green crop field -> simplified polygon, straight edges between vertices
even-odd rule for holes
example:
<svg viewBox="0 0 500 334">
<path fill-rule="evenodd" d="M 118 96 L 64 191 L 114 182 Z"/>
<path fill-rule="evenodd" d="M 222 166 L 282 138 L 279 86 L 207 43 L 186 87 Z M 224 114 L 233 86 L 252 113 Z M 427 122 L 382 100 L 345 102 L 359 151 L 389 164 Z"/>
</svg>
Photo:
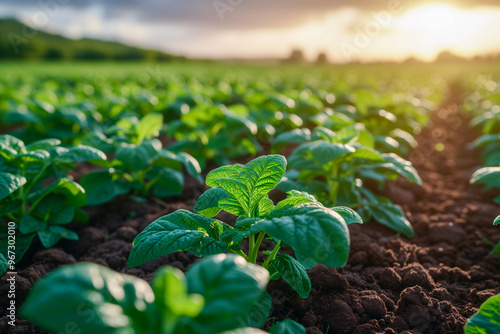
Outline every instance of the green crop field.
<svg viewBox="0 0 500 334">
<path fill-rule="evenodd" d="M 213 61 L 154 63 L 105 62 L 5 62 L 0 63 L 0 270 L 4 277 L 18 277 L 20 328 L 26 332 L 66 332 L 69 324 L 85 333 L 283 333 L 398 333 L 484 333 L 498 333 L 500 308 L 499 233 L 498 229 L 500 170 L 500 69 L 492 63 L 339 65 L 218 63 Z M 7 302 L 1 302 L 0 332 L 6 333 L 12 315 Z M 82 304 L 92 317 L 82 316 Z"/>
</svg>

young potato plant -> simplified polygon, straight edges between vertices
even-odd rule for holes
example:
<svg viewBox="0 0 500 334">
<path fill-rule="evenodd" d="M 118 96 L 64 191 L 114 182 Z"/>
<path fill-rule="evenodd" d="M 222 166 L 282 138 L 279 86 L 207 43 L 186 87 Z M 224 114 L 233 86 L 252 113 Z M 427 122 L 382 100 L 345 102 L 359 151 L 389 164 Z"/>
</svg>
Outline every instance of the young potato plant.
<svg viewBox="0 0 500 334">
<path fill-rule="evenodd" d="M 100 117 L 99 113 L 86 105 L 85 103 L 77 103 L 65 101 L 58 101 L 57 95 L 52 92 L 58 87 L 52 87 L 43 93 L 38 92 L 35 97 L 30 97 L 22 100 L 22 103 L 6 113 L 5 120 L 7 124 L 16 125 L 22 125 L 22 127 L 9 133 L 27 142 L 50 138 L 56 138 L 61 140 L 66 144 L 73 144 L 75 139 L 80 138 L 84 134 L 96 128 Z"/>
<path fill-rule="evenodd" d="M 219 166 L 228 163 L 230 159 L 248 155 L 254 155 L 258 153 L 261 148 L 255 138 L 257 131 L 257 125 L 248 117 L 246 108 L 236 108 L 229 109 L 223 105 L 210 105 L 205 107 L 198 106 L 190 110 L 188 109 L 181 115 L 181 119 L 169 123 L 167 130 L 167 135 L 176 139 L 176 142 L 167 148 L 175 152 L 187 152 L 193 155 L 200 163 L 204 170 L 208 161 L 213 161 Z"/>
<path fill-rule="evenodd" d="M 67 178 L 64 172 L 75 168 L 75 163 L 87 161 L 97 163 L 105 162 L 106 157 L 104 153 L 94 148 L 81 145 L 68 148 L 62 147 L 58 139 L 46 139 L 26 145 L 21 140 L 9 135 L 0 135 L 0 221 L 7 221 L 14 222 L 17 230 L 16 237 L 16 262 L 20 260 L 36 235 L 44 246 L 48 248 L 53 246 L 62 238 L 77 240 L 78 235 L 62 226 L 75 220 L 86 221 L 89 217 L 79 208 L 85 205 L 86 197 L 84 189 L 77 183 Z M 1 251 L 5 257 L 7 250 L 7 225 L 0 225 Z"/>
<path fill-rule="evenodd" d="M 398 117 L 395 114 L 383 109 L 377 108 L 369 108 L 361 117 L 358 121 L 363 123 L 370 132 L 374 134 L 375 143 L 375 147 L 378 151 L 386 153 L 393 153 L 404 156 L 417 146 L 417 142 L 410 132 L 419 131 L 421 127 L 421 123 L 417 122 L 414 114 L 411 118 L 404 115 L 411 115 L 410 110 L 416 109 L 412 106 L 409 108 L 402 108 L 405 112 Z M 421 120 L 422 124 L 427 122 Z M 425 115 L 423 112 L 420 116 Z"/>
<path fill-rule="evenodd" d="M 470 184 L 485 184 L 485 188 L 488 189 L 496 188 L 500 188 L 500 167 L 484 167 L 477 170 L 472 176 L 470 180 Z M 500 205 L 500 196 L 496 196 L 494 200 L 495 203 Z"/>
<path fill-rule="evenodd" d="M 482 148 L 481 157 L 485 166 L 500 166 L 500 134 L 486 134 L 476 139 L 472 144 L 472 148 Z"/>
<path fill-rule="evenodd" d="M 160 218 L 151 224 L 135 238 L 128 262 L 128 267 L 136 267 L 154 259 L 178 251 L 186 251 L 198 256 L 206 256 L 220 253 L 229 252 L 240 255 L 253 264 L 257 264 L 257 257 L 263 241 L 267 239 L 275 246 L 263 252 L 265 258 L 261 264 L 263 268 L 267 269 L 273 279 L 283 278 L 303 299 L 309 295 L 312 286 L 306 271 L 318 263 L 331 267 L 340 267 L 346 264 L 349 252 L 350 241 L 347 224 L 363 222 L 353 210 L 343 207 L 327 208 L 322 205 L 311 195 L 297 191 L 290 191 L 287 198 L 274 205 L 268 194 L 279 183 L 285 172 L 287 163 L 282 155 L 270 155 L 257 158 L 244 165 L 239 164 L 224 166 L 212 171 L 207 175 L 206 184 L 211 188 L 201 195 L 194 208 L 195 213 L 184 210 L 180 210 Z M 238 217 L 234 227 L 214 218 L 222 210 Z M 278 252 L 283 245 L 289 245 L 295 252 L 296 258 Z M 247 238 L 249 247 L 247 254 L 242 250 L 242 243 Z"/>
<path fill-rule="evenodd" d="M 30 292 L 21 310 L 21 316 L 43 328 L 55 333 L 67 332 L 69 324 L 83 334 L 104 333 L 138 333 L 189 334 L 193 333 L 216 334 L 235 334 L 240 333 L 257 334 L 266 332 L 250 327 L 248 320 L 260 316 L 255 311 L 262 307 L 260 303 L 268 282 L 269 274 L 265 269 L 247 262 L 242 257 L 229 254 L 219 254 L 195 263 L 185 274 L 173 267 L 163 267 L 157 271 L 150 286 L 147 282 L 135 277 L 118 273 L 104 267 L 90 263 L 77 264 L 57 269 L 36 283 Z M 286 319 L 272 328 L 271 333 L 291 333 L 306 334 L 305 327 Z M 261 328 L 266 319 L 259 321 Z"/>
<path fill-rule="evenodd" d="M 141 199 L 150 193 L 159 198 L 181 195 L 184 187 L 184 177 L 182 169 L 184 165 L 188 173 L 200 182 L 202 182 L 200 166 L 194 158 L 186 153 L 175 154 L 163 148 L 161 142 L 156 138 L 163 125 L 163 118 L 161 114 L 152 113 L 145 116 L 139 121 L 135 118 L 124 118 L 108 131 L 109 138 L 103 134 L 92 134 L 85 138 L 84 142 L 99 148 L 108 153 L 114 153 L 114 159 L 107 164 L 106 168 L 88 173 L 80 181 L 87 193 L 87 205 L 96 205 L 108 202 L 117 196 L 127 194 L 133 190 L 136 199 Z"/>
<path fill-rule="evenodd" d="M 477 313 L 474 314 L 468 321 L 465 327 L 465 334 L 475 334 L 480 333 L 491 334 L 500 332 L 500 294 L 495 296 L 491 297 L 483 303 Z M 500 254 L 500 241 L 493 250 L 490 254 Z M 500 215 L 494 221 L 493 225 L 500 225 Z"/>
<path fill-rule="evenodd" d="M 303 130 L 285 133 L 278 137 L 274 144 L 274 149 L 282 148 L 284 142 L 301 143 L 289 157 L 289 165 L 291 169 L 285 174 L 285 178 L 277 187 L 284 191 L 295 189 L 312 194 L 321 202 L 328 206 L 341 205 L 356 209 L 365 222 L 372 217 L 378 222 L 410 238 L 414 235 L 413 230 L 402 209 L 391 202 L 388 198 L 378 195 L 364 185 L 366 180 L 373 180 L 381 187 L 388 181 L 394 180 L 400 175 L 417 184 L 421 184 L 421 180 L 411 163 L 394 154 L 382 154 L 375 150 L 373 138 L 359 123 L 351 126 L 347 126 L 336 132 L 322 127 L 316 128 L 312 133 L 308 130 Z"/>
</svg>

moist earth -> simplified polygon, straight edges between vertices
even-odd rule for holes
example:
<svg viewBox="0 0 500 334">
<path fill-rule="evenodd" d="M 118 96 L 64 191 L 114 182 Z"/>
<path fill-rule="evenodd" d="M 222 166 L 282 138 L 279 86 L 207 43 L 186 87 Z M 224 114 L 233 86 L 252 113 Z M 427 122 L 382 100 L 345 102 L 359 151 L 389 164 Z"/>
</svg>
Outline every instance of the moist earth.
<svg viewBox="0 0 500 334">
<path fill-rule="evenodd" d="M 481 165 L 479 152 L 468 148 L 468 144 L 479 135 L 468 126 L 468 118 L 461 113 L 452 97 L 432 114 L 431 121 L 418 137 L 419 147 L 408 156 L 423 179 L 423 187 L 418 186 L 401 179 L 386 187 L 383 193 L 403 208 L 415 230 L 415 237 L 410 240 L 372 221 L 362 225 L 350 224 L 351 251 L 348 263 L 344 268 L 335 269 L 317 265 L 309 271 L 313 289 L 308 299 L 302 299 L 282 280 L 272 281 L 267 289 L 274 301 L 269 323 L 286 318 L 294 319 L 305 326 L 308 334 L 326 333 L 330 334 L 345 333 L 363 334 L 382 333 L 462 333 L 466 321 L 486 299 L 500 292 L 500 255 L 489 255 L 493 244 L 500 240 L 500 228 L 492 226 L 492 221 L 500 212 L 500 208 L 492 203 L 492 198 L 498 194 L 469 184 L 470 175 Z M 107 204 L 86 209 L 92 217 L 87 224 L 71 224 L 71 228 L 79 233 L 80 241 L 64 241 L 52 249 L 45 249 L 36 243 L 17 266 L 16 301 L 19 308 L 33 284 L 50 271 L 61 266 L 84 261 L 91 261 L 120 272 L 133 275 L 150 281 L 155 271 L 165 264 L 186 271 L 198 258 L 190 254 L 181 252 L 163 257 L 136 268 L 127 268 L 126 263 L 134 237 L 155 219 L 178 209 L 192 210 L 196 198 L 203 192 L 203 186 L 190 178 L 182 196 L 158 202 L 151 200 L 144 204 L 134 202 L 126 197 L 118 198 Z M 0 300 L 0 333 L 45 333 L 26 321 L 18 319 L 16 327 L 8 326 L 6 317 L 7 297 Z M 0 296 L 6 296 L 9 288 L 3 276 L 0 282 Z"/>
</svg>

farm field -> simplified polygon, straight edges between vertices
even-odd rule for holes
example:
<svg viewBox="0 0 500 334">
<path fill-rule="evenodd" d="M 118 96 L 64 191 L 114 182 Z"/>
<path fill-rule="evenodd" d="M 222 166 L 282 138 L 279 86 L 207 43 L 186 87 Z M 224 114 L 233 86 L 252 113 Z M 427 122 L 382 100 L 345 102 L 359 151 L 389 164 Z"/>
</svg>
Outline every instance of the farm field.
<svg viewBox="0 0 500 334">
<path fill-rule="evenodd" d="M 15 269 L 16 308 L 21 311 L 16 327 L 9 326 L 9 299 L 0 299 L 0 333 L 60 333 L 69 322 L 85 332 L 112 333 L 343 333 L 465 333 L 474 333 L 499 333 L 500 293 L 500 228 L 493 223 L 500 214 L 500 70 L 491 65 L 475 64 L 454 65 L 432 64 L 380 65 L 254 65 L 203 63 L 142 64 L 134 63 L 4 63 L 0 63 L 0 204 L 2 296 L 12 289 L 6 278 Z M 15 260 L 8 253 L 9 230 L 16 230 Z M 90 320 L 70 310 L 84 304 L 95 316 Z M 70 294 L 75 302 L 66 306 Z"/>
</svg>

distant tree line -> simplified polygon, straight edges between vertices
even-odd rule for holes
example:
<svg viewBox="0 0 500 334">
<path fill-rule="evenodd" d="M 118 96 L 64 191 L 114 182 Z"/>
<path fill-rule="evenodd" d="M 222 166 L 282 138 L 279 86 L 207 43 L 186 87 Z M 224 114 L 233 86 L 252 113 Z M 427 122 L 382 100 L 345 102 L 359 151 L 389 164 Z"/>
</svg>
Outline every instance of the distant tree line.
<svg viewBox="0 0 500 334">
<path fill-rule="evenodd" d="M 186 58 L 168 54 L 160 51 L 143 49 L 129 46 L 119 43 L 88 39 L 75 40 L 29 28 L 14 19 L 0 20 L 0 59 L 31 60 L 132 60 L 138 61 L 143 60 L 162 61 L 181 60 Z"/>
</svg>

